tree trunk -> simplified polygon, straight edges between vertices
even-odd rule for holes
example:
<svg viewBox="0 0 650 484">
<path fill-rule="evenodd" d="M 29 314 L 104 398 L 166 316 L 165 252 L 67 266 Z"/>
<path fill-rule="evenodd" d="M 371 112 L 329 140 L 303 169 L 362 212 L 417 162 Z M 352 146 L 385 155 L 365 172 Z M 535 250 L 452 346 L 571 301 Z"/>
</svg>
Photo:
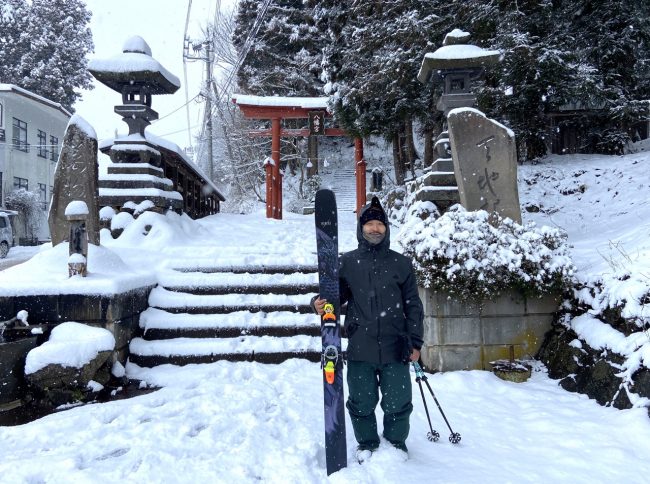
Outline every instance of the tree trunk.
<svg viewBox="0 0 650 484">
<path fill-rule="evenodd" d="M 426 128 L 423 133 L 424 137 L 424 148 L 423 169 L 431 166 L 434 160 L 434 154 L 433 150 L 434 142 L 434 132 L 433 128 Z"/>
<path fill-rule="evenodd" d="M 411 173 L 414 179 L 416 177 L 415 170 L 415 163 L 419 156 L 415 147 L 413 135 L 413 122 L 411 117 L 409 117 L 404 121 L 405 137 L 406 144 L 405 148 L 406 156 L 406 160 L 407 165 L 410 169 Z"/>
<path fill-rule="evenodd" d="M 403 161 L 403 151 L 401 147 L 400 138 L 400 133 L 396 131 L 393 135 L 393 156 L 395 175 L 396 183 L 399 185 L 404 185 L 405 171 Z"/>
<path fill-rule="evenodd" d="M 307 176 L 311 177 L 318 173 L 318 136 L 308 136 L 308 156 L 309 160 L 312 164 L 312 168 L 308 171 Z"/>
</svg>

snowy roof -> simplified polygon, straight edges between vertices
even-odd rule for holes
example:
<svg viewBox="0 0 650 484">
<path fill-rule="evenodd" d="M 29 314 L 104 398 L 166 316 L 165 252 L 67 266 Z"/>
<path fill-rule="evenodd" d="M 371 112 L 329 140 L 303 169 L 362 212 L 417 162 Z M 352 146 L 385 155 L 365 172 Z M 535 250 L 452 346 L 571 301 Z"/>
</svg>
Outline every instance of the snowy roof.
<svg viewBox="0 0 650 484">
<path fill-rule="evenodd" d="M 117 92 L 121 92 L 125 83 L 140 84 L 148 85 L 152 94 L 163 94 L 172 93 L 180 88 L 180 80 L 168 71 L 156 60 L 151 55 L 151 50 L 146 42 L 139 36 L 128 38 L 123 47 L 123 52 L 107 59 L 94 59 L 89 62 L 89 72 L 101 82 Z"/>
<path fill-rule="evenodd" d="M 0 83 L 0 91 L 9 92 L 14 92 L 17 94 L 27 97 L 31 99 L 59 110 L 63 113 L 68 117 L 70 117 L 73 115 L 59 103 L 57 103 L 18 86 L 13 84 L 8 84 Z"/>
<path fill-rule="evenodd" d="M 293 107 L 311 109 L 326 109 L 328 103 L 329 97 L 293 97 L 271 96 L 259 96 L 240 94 L 232 94 L 232 100 L 239 105 L 247 105 L 265 107 Z"/>
</svg>

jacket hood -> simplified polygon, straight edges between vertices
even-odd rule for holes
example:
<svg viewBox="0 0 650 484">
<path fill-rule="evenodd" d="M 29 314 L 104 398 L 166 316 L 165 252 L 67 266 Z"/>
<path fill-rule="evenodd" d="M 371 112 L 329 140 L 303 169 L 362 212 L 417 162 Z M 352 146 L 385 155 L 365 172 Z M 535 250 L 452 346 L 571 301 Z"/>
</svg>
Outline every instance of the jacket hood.
<svg viewBox="0 0 650 484">
<path fill-rule="evenodd" d="M 359 215 L 357 223 L 357 237 L 359 249 L 370 252 L 373 251 L 382 251 L 390 249 L 390 225 L 386 223 L 386 232 L 383 240 L 379 244 L 373 245 L 368 242 L 363 236 L 361 221 L 364 213 L 371 208 L 376 209 L 377 207 L 385 213 L 377 197 L 373 197 L 371 202 L 363 207 Z M 387 215 L 384 219 L 388 220 Z"/>
</svg>

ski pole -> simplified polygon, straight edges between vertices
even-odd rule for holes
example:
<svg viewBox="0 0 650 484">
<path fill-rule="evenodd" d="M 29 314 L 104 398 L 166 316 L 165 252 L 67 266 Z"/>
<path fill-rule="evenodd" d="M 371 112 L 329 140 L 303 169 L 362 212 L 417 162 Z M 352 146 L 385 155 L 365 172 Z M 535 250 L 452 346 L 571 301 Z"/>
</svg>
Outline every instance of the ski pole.
<svg viewBox="0 0 650 484">
<path fill-rule="evenodd" d="M 422 393 L 422 388 L 420 380 L 424 381 L 432 396 L 445 422 L 451 433 L 449 437 L 449 441 L 454 444 L 460 443 L 461 439 L 461 435 L 453 431 L 432 389 L 424 372 L 418 362 L 413 361 L 412 363 L 416 373 L 416 380 L 420 387 Z M 428 416 L 428 410 L 427 412 L 427 418 Z M 425 408 L 426 410 L 426 403 Z"/>
<path fill-rule="evenodd" d="M 418 384 L 421 395 L 423 402 L 430 430 L 430 431 L 427 435 L 428 440 L 432 442 L 437 442 L 440 436 L 438 432 L 434 430 L 432 426 L 427 404 L 425 398 L 424 392 L 422 387 L 421 378 L 417 373 L 416 369 L 416 381 Z"/>
</svg>

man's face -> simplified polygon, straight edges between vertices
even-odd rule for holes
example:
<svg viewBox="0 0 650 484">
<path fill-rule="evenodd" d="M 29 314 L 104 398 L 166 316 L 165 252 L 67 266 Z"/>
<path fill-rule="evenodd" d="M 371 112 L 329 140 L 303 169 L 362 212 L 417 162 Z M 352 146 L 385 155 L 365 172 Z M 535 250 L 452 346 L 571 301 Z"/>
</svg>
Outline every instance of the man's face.
<svg viewBox="0 0 650 484">
<path fill-rule="evenodd" d="M 370 244 L 377 245 L 384 239 L 386 231 L 386 227 L 381 221 L 377 220 L 370 220 L 362 226 L 362 230 L 363 236 Z"/>
</svg>

